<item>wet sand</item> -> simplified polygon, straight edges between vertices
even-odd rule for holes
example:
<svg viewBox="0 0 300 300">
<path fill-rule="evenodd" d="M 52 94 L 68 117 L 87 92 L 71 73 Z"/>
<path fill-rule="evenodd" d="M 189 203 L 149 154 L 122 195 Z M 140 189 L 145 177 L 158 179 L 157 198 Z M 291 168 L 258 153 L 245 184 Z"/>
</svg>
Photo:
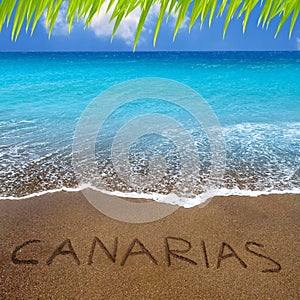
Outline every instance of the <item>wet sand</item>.
<svg viewBox="0 0 300 300">
<path fill-rule="evenodd" d="M 22 200 L 14 201 L 0 200 L 1 243 L 0 247 L 1 299 L 300 299 L 300 263 L 299 259 L 300 247 L 300 195 L 271 195 L 254 198 L 246 197 L 215 197 L 205 208 L 195 207 L 188 209 L 180 208 L 168 217 L 155 222 L 143 224 L 130 224 L 111 219 L 94 208 L 81 193 L 60 192 Z"/>
</svg>

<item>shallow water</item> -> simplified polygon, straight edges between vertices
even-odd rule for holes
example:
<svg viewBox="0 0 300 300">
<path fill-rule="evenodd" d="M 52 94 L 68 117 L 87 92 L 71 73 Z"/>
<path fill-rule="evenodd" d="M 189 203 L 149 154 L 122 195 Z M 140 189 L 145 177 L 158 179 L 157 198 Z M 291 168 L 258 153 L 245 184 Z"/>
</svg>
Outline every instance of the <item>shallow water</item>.
<svg viewBox="0 0 300 300">
<path fill-rule="evenodd" d="M 216 115 L 221 125 L 226 144 L 226 166 L 223 183 L 219 187 L 219 193 L 233 194 L 240 193 L 250 194 L 300 191 L 300 52 L 184 53 L 153 53 L 0 53 L 0 198 L 13 197 L 20 197 L 44 191 L 66 188 L 78 188 L 78 181 L 71 163 L 73 137 L 77 122 L 87 105 L 100 93 L 116 84 L 126 80 L 147 77 L 158 77 L 172 79 L 189 86 L 203 96 Z M 170 141 L 162 137 L 144 136 L 131 146 L 130 162 L 135 173 L 147 173 L 151 159 L 158 155 L 163 157 L 166 164 L 160 175 L 162 180 L 155 182 L 155 176 L 148 186 L 136 189 L 129 186 L 117 176 L 110 159 L 108 146 L 121 123 L 124 124 L 134 117 L 144 112 L 146 102 L 141 102 L 115 113 L 119 122 L 123 118 L 123 122 L 113 125 L 115 116 L 111 116 L 111 123 L 99 133 L 96 150 L 98 174 L 102 179 L 101 188 L 122 195 L 135 192 L 144 197 L 151 194 L 165 194 L 171 191 L 174 184 L 180 179 L 182 190 L 190 178 L 180 178 L 180 156 Z M 200 156 L 201 170 L 194 191 L 180 191 L 190 199 L 200 194 L 207 189 L 210 183 L 206 180 L 210 165 L 210 154 L 209 143 L 203 132 L 191 124 L 186 124 L 195 141 Z M 163 104 L 148 102 L 150 111 L 164 111 Z M 84 181 L 85 185 L 93 185 L 93 178 L 86 176 Z"/>
</svg>

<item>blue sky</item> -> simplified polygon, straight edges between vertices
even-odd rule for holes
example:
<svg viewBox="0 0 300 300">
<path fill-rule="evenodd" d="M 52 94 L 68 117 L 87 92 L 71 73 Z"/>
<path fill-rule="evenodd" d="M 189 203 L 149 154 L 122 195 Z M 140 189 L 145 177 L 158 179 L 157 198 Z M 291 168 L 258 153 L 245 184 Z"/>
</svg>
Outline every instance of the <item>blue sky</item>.
<svg viewBox="0 0 300 300">
<path fill-rule="evenodd" d="M 274 37 L 279 19 L 274 19 L 267 30 L 256 26 L 260 9 L 258 5 L 250 17 L 245 34 L 242 34 L 242 19 L 237 20 L 233 19 L 229 26 L 225 40 L 222 37 L 224 17 L 214 19 L 212 27 L 208 28 L 207 21 L 200 31 L 199 22 L 194 26 L 190 33 L 188 31 L 188 18 L 186 24 L 180 29 L 175 42 L 172 41 L 174 25 L 174 18 L 171 18 L 168 24 L 163 24 L 158 38 L 156 47 L 153 46 L 153 34 L 157 12 L 155 8 L 150 14 L 146 23 L 137 47 L 137 51 L 226 51 L 249 50 L 300 50 L 300 22 L 299 17 L 296 23 L 294 29 L 291 39 L 288 38 L 289 20 L 285 24 L 275 40 Z M 39 22 L 33 36 L 28 35 L 23 28 L 17 42 L 12 42 L 10 37 L 11 31 L 11 24 L 8 28 L 4 28 L 0 34 L 0 51 L 133 51 L 133 39 L 137 20 L 138 12 L 134 13 L 126 20 L 121 25 L 112 44 L 110 40 L 111 26 L 108 22 L 108 16 L 101 15 L 93 20 L 91 28 L 84 30 L 81 22 L 75 24 L 70 36 L 67 32 L 67 25 L 65 21 L 64 14 L 65 9 L 62 9 L 52 35 L 49 40 L 44 16 Z"/>
</svg>

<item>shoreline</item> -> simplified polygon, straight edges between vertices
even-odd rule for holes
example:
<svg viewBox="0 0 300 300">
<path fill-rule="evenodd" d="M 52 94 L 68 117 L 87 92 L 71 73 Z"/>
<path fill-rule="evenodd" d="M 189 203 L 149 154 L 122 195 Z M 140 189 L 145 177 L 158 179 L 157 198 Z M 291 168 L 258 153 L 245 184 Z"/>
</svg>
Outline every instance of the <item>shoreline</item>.
<svg viewBox="0 0 300 300">
<path fill-rule="evenodd" d="M 126 223 L 112 219 L 102 214 L 91 205 L 80 192 L 60 192 L 18 201 L 0 200 L 0 220 L 1 229 L 0 258 L 1 262 L 0 271 L 2 279 L 0 294 L 3 299 L 21 298 L 46 299 L 130 299 L 134 298 L 159 299 L 214 299 L 218 298 L 233 299 L 275 299 L 299 298 L 298 279 L 300 275 L 299 262 L 296 258 L 300 248 L 299 230 L 300 194 L 269 195 L 256 197 L 215 197 L 204 207 L 180 208 L 172 214 L 156 222 L 140 224 Z"/>
<path fill-rule="evenodd" d="M 49 194 L 64 193 L 81 193 L 85 190 L 89 189 L 106 195 L 119 197 L 123 199 L 128 198 L 136 199 L 153 200 L 157 200 L 167 195 L 153 193 L 145 194 L 139 194 L 135 192 L 129 193 L 125 193 L 117 191 L 112 192 L 110 191 L 100 190 L 91 186 L 85 186 L 83 187 L 73 187 L 75 188 L 64 187 L 57 189 L 35 192 L 31 194 L 23 196 L 0 196 L 0 201 L 4 201 L 8 200 L 15 201 L 29 199 L 37 197 L 41 197 Z M 288 190 L 257 191 L 249 190 L 232 189 L 222 188 L 217 191 L 214 197 L 233 197 L 231 196 L 240 197 L 245 197 L 256 198 L 262 196 L 275 195 L 300 195 L 300 188 L 296 189 Z M 185 208 L 188 208 L 196 206 L 203 203 L 199 203 Z M 181 206 L 180 204 L 177 205 Z"/>
</svg>

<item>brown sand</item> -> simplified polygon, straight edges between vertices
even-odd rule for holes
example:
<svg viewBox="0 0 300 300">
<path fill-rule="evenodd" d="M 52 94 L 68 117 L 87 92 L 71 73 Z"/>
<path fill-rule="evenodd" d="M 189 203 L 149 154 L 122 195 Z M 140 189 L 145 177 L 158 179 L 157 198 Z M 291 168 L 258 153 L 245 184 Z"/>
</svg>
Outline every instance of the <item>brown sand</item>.
<svg viewBox="0 0 300 300">
<path fill-rule="evenodd" d="M 1 234 L 0 255 L 1 288 L 0 299 L 300 299 L 300 268 L 299 255 L 300 195 L 271 195 L 254 198 L 244 197 L 216 197 L 204 208 L 195 207 L 190 209 L 181 208 L 171 215 L 159 221 L 146 224 L 129 224 L 114 220 L 103 215 L 87 202 L 81 193 L 70 193 L 62 192 L 19 201 L 0 201 Z M 52 256 L 56 248 L 68 238 L 78 258 L 71 254 Z M 111 257 L 97 244 L 92 258 L 90 252 L 94 237 L 98 237 L 111 253 Z M 12 260 L 12 252 L 19 246 L 30 240 L 41 240 L 29 244 L 16 252 L 15 264 Z M 142 249 L 139 241 L 150 251 L 137 256 L 132 254 Z M 18 263 L 16 259 L 23 260 L 38 260 L 37 264 Z M 116 236 L 118 241 L 115 263 L 113 252 Z M 66 241 L 62 251 L 71 251 Z M 185 253 L 179 252 L 188 248 L 190 241 L 192 249 Z M 135 240 L 135 245 L 131 252 L 129 247 Z M 187 258 L 179 259 L 176 254 Z M 169 253 L 166 245 L 166 240 L 169 246 Z M 93 263 L 89 265 L 89 256 Z M 174 237 L 188 241 L 179 240 Z"/>
</svg>

